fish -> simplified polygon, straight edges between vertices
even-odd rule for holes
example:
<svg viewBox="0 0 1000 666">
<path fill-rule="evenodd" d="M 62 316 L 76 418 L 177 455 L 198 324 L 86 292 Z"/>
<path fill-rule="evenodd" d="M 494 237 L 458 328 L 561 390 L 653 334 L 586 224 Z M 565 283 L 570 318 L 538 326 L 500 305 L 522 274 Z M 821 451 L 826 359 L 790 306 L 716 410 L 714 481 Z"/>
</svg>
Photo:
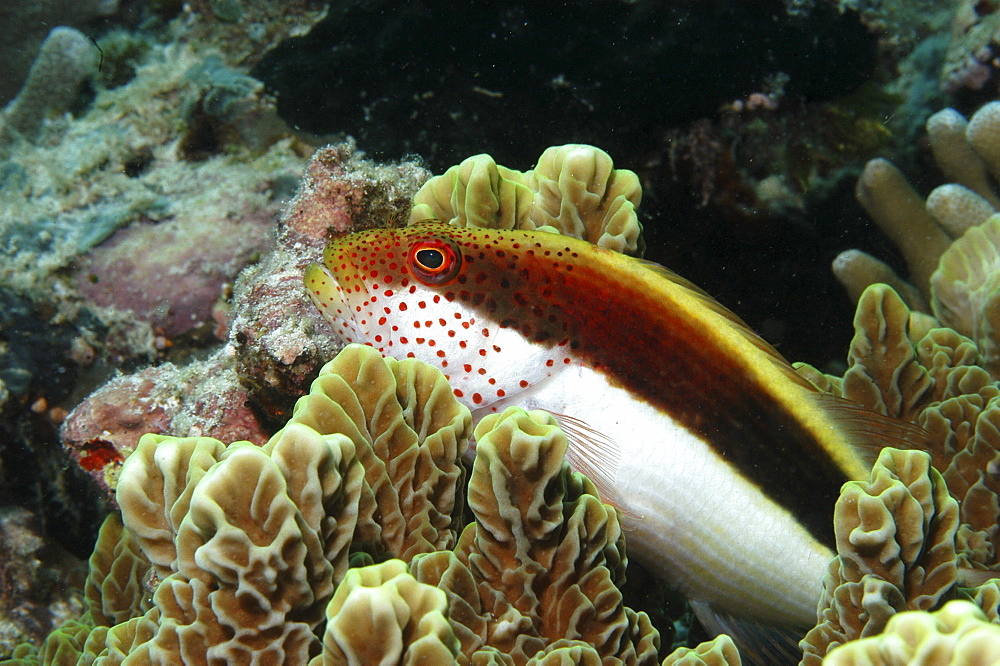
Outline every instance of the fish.
<svg viewBox="0 0 1000 666">
<path fill-rule="evenodd" d="M 619 507 L 630 556 L 698 603 L 721 614 L 782 627 L 812 628 L 825 572 L 834 555 L 833 506 L 845 481 L 868 478 L 872 457 L 856 441 L 866 422 L 852 404 L 816 390 L 772 347 L 723 306 L 688 281 L 660 266 L 554 232 L 463 228 L 431 221 L 404 228 L 367 230 L 337 238 L 324 249 L 323 263 L 307 266 L 303 281 L 312 301 L 344 342 L 370 345 L 388 357 L 419 359 L 438 367 L 476 420 L 511 406 L 549 411 L 568 434 L 570 465 L 593 480 L 604 500 Z"/>
</svg>

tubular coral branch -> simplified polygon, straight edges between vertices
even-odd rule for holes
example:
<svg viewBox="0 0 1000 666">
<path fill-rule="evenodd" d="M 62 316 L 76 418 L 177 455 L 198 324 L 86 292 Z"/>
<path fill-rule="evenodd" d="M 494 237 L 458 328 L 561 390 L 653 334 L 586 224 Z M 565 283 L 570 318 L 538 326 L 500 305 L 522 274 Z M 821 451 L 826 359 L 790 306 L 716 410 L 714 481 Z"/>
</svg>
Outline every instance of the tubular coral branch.
<svg viewBox="0 0 1000 666">
<path fill-rule="evenodd" d="M 74 28 L 58 27 L 53 29 L 43 43 L 26 81 L 19 94 L 3 111 L 7 129 L 13 130 L 29 139 L 34 139 L 38 134 L 46 117 L 52 113 L 63 112 L 71 106 L 82 84 L 97 72 L 99 54 L 96 46 L 84 35 Z"/>
<path fill-rule="evenodd" d="M 873 220 L 903 253 L 910 271 L 912 280 L 926 296 L 929 292 L 930 276 L 936 268 L 938 259 L 951 243 L 950 239 L 927 212 L 923 201 L 895 166 L 883 158 L 869 161 L 859 179 L 856 188 L 856 196 Z"/>
</svg>

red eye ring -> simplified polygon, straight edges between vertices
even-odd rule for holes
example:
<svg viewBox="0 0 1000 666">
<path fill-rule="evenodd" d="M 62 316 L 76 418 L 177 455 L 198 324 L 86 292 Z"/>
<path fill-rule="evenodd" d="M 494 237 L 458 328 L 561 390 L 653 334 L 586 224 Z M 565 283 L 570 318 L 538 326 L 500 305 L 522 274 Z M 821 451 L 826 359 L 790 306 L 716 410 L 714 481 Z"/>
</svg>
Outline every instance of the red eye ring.
<svg viewBox="0 0 1000 666">
<path fill-rule="evenodd" d="M 455 277 L 461 267 L 461 255 L 456 244 L 448 239 L 436 238 L 420 239 L 413 245 L 408 254 L 408 264 L 415 277 L 423 283 L 436 285 L 446 283 Z"/>
</svg>

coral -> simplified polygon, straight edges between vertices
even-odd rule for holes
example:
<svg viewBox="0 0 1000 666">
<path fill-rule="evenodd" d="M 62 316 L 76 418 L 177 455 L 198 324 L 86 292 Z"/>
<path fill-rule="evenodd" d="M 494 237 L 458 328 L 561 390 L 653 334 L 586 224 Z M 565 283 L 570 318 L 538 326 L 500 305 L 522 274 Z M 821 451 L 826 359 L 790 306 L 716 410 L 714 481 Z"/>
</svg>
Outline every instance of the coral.
<svg viewBox="0 0 1000 666">
<path fill-rule="evenodd" d="M 148 322 L 159 335 L 174 338 L 211 322 L 214 304 L 224 295 L 224 290 L 251 259 L 268 250 L 272 219 L 267 210 L 233 215 L 207 224 L 201 215 L 186 215 L 156 224 L 138 223 L 121 230 L 85 257 L 80 263 L 76 284 L 79 293 L 92 304 L 128 312 L 137 319 Z M 148 248 L 160 248 L 151 253 Z"/>
<path fill-rule="evenodd" d="M 177 38 L 181 41 L 193 43 L 206 42 L 214 45 L 223 59 L 225 65 L 245 71 L 252 67 L 274 47 L 289 38 L 304 34 L 327 14 L 327 4 L 316 0 L 293 0 L 277 5 L 266 0 L 196 0 L 185 4 L 184 8 L 187 30 Z M 167 4 L 171 0 L 155 0 L 161 4 Z"/>
<path fill-rule="evenodd" d="M 132 250 L 132 256 L 123 256 L 128 241 L 116 238 L 117 251 L 105 247 L 92 259 L 84 260 L 76 285 L 105 304 L 150 308 L 135 314 L 143 319 L 166 318 L 156 310 L 181 295 L 170 272 L 216 298 L 251 254 L 269 246 L 264 229 L 281 207 L 282 183 L 298 179 L 304 163 L 293 140 L 271 141 L 265 145 L 251 145 L 237 137 L 194 131 L 206 85 L 186 76 L 186 71 L 206 61 L 198 50 L 154 45 L 136 67 L 136 75 L 124 85 L 100 91 L 91 106 L 72 123 L 51 123 L 35 146 L 0 145 L 4 183 L 0 197 L 0 238 L 4 246 L 0 281 L 41 301 L 56 301 L 70 320 L 76 315 L 68 306 L 75 300 L 73 293 L 55 296 L 52 275 L 113 235 L 116 231 L 136 222 L 158 223 L 128 233 L 158 246 L 157 252 Z M 257 110 L 270 102 L 258 88 L 246 113 L 230 121 L 255 127 Z M 157 266 L 157 258 L 176 259 L 193 244 L 205 253 L 202 262 L 187 257 L 184 265 Z M 186 159 L 178 141 L 183 138 L 186 146 L 196 145 L 202 153 L 197 163 Z M 240 250 L 230 256 L 234 237 L 239 237 Z M 151 292 L 143 302 L 130 292 Z M 176 252 L 169 245 L 175 242 L 182 246 Z M 206 318 L 204 307 L 196 318 Z"/>
<path fill-rule="evenodd" d="M 662 666 L 740 666 L 742 662 L 736 647 L 729 635 L 721 634 L 713 640 L 699 645 L 694 648 L 679 648 L 673 652 L 662 662 Z"/>
<path fill-rule="evenodd" d="M 947 599 L 957 580 L 955 537 L 959 519 L 957 502 L 949 496 L 943 477 L 930 466 L 930 457 L 926 453 L 886 448 L 879 456 L 868 482 L 850 482 L 846 484 L 836 505 L 834 518 L 838 555 L 830 564 L 818 613 L 819 621 L 800 644 L 804 652 L 803 665 L 819 664 L 826 652 L 836 646 L 858 638 L 881 633 L 892 616 L 904 610 L 931 610 Z"/>
<path fill-rule="evenodd" d="M 351 441 L 343 435 L 322 436 L 304 426 L 291 425 L 261 448 L 243 441 L 226 447 L 216 439 L 145 435 L 123 469 L 117 494 L 126 530 L 113 518 L 107 519 L 92 560 L 87 586 L 88 613 L 73 631 L 75 646 L 66 644 L 65 629 L 50 636 L 41 648 L 41 658 L 54 649 L 108 655 L 118 664 L 124 655 L 151 663 L 205 663 L 219 658 L 227 663 L 249 663 L 251 655 L 281 663 L 304 663 L 316 645 L 312 630 L 322 619 L 322 611 L 347 568 L 348 549 L 357 518 L 363 475 Z"/>
<path fill-rule="evenodd" d="M 1000 405 L 1000 386 L 982 366 L 983 360 L 974 342 L 954 331 L 943 327 L 930 316 L 909 310 L 898 295 L 886 285 L 873 285 L 863 292 L 856 311 L 855 334 L 849 353 L 847 371 L 842 378 L 826 376 L 804 365 L 797 366 L 800 372 L 823 390 L 861 404 L 874 411 L 918 425 L 922 430 L 922 440 L 935 468 L 942 473 L 952 496 L 960 502 L 959 557 L 969 566 L 982 569 L 997 567 L 1000 541 L 997 524 L 997 508 L 1000 504 L 1000 481 L 993 470 L 1000 455 L 1000 434 L 997 429 Z"/>
<path fill-rule="evenodd" d="M 152 580 L 152 565 L 141 550 L 138 542 L 124 526 L 119 513 L 110 513 L 103 523 L 92 555 L 89 560 L 89 574 L 86 580 L 85 597 L 87 604 L 86 622 L 98 626 L 113 626 L 143 614 L 152 606 L 152 599 L 146 584 Z"/>
<path fill-rule="evenodd" d="M 15 99 L 4 109 L 0 134 L 12 132 L 30 139 L 36 138 L 43 122 L 51 114 L 62 113 L 71 107 L 85 82 L 98 72 L 99 52 L 87 37 L 74 28 L 58 27 L 53 29 L 43 43 L 22 89 Z"/>
<path fill-rule="evenodd" d="M 1000 322 L 997 317 L 1000 294 L 1000 214 L 994 214 L 983 222 L 970 228 L 950 246 L 940 259 L 939 265 L 932 278 L 932 310 L 942 324 L 976 341 L 982 360 L 982 365 L 994 375 L 1000 376 Z"/>
<path fill-rule="evenodd" d="M 859 182 L 859 199 L 898 242 L 921 294 L 886 269 L 880 274 L 866 270 L 879 262 L 862 254 L 841 276 L 851 292 L 860 294 L 847 374 L 841 379 L 800 368 L 817 386 L 923 428 L 934 467 L 944 475 L 950 494 L 960 503 L 956 555 L 965 568 L 993 570 L 1000 566 L 1000 510 L 1000 483 L 995 470 L 1000 458 L 1000 436 L 997 429 L 1000 364 L 1000 335 L 996 323 L 996 288 L 1000 257 L 1000 216 L 997 211 L 1000 200 L 992 184 L 1000 169 L 1000 102 L 984 105 L 969 121 L 950 108 L 933 115 L 926 123 L 931 147 L 943 174 L 954 182 L 933 189 L 922 207 L 918 195 L 889 162 L 871 163 Z M 865 287 L 869 279 L 888 279 L 903 289 L 900 294 L 884 284 Z"/>
<path fill-rule="evenodd" d="M 476 517 L 456 543 L 454 527 L 460 515 L 458 462 L 468 442 L 470 418 L 437 370 L 415 360 L 382 359 L 372 348 L 354 345 L 335 358 L 298 403 L 292 421 L 261 448 L 244 441 L 227 446 L 212 438 L 145 435 L 122 469 L 117 492 L 122 518 L 108 517 L 92 557 L 86 588 L 87 614 L 50 635 L 37 651 L 19 650 L 16 655 L 28 661 L 59 659 L 120 663 L 125 658 L 154 663 L 270 660 L 285 663 L 339 664 L 388 657 L 393 663 L 421 658 L 440 663 L 557 664 L 654 664 L 659 638 L 645 614 L 626 609 L 617 587 L 625 578 L 624 538 L 614 509 L 599 502 L 593 485 L 562 462 L 568 442 L 550 415 L 513 410 L 485 419 L 477 431 L 477 456 L 470 482 L 469 505 Z M 359 550 L 384 561 L 348 571 L 348 554 Z M 325 616 L 326 626 L 322 652 L 314 631 Z"/>
<path fill-rule="evenodd" d="M 78 2 L 68 2 L 64 0 L 40 0 L 29 3 L 4 4 L 0 9 L 0 24 L 4 25 L 5 39 L 2 47 L 2 58 L 5 64 L 5 76 L 0 79 L 0 104 L 12 99 L 23 86 L 24 80 L 37 58 L 40 46 L 50 33 L 52 26 L 70 26 L 82 29 L 96 19 L 114 16 L 118 9 L 119 0 L 82 0 Z"/>
<path fill-rule="evenodd" d="M 469 486 L 469 505 L 477 520 L 465 528 L 454 552 L 436 552 L 413 559 L 410 567 L 417 580 L 444 588 L 448 594 L 449 615 L 465 654 L 476 664 L 478 654 L 496 651 L 510 656 L 515 664 L 525 664 L 535 653 L 564 639 L 583 641 L 593 646 L 605 664 L 652 663 L 660 640 L 645 614 L 625 608 L 618 587 L 624 580 L 625 564 L 624 539 L 615 510 L 599 501 L 593 484 L 562 462 L 568 441 L 549 413 L 509 408 L 502 413 L 486 416 L 476 428 L 476 458 Z"/>
<path fill-rule="evenodd" d="M 220 442 L 206 438 L 173 439 L 147 435 L 124 467 L 118 493 L 126 527 L 149 558 L 160 581 L 154 594 L 155 607 L 143 619 L 156 625 L 152 638 L 129 653 L 158 661 L 184 657 L 185 662 L 222 659 L 229 663 L 246 662 L 252 653 L 261 652 L 278 662 L 303 663 L 315 640 L 310 631 L 320 622 L 334 585 L 346 573 L 348 548 L 355 521 L 363 471 L 355 460 L 353 444 L 345 436 L 321 436 L 307 428 L 292 426 L 262 448 L 244 442 L 225 447 Z"/>
<path fill-rule="evenodd" d="M 381 166 L 357 158 L 353 142 L 321 147 L 311 158 L 298 191 L 282 216 L 279 241 L 284 246 L 302 244 L 319 251 L 335 236 L 349 232 L 369 228 L 399 226 L 410 211 L 413 194 L 431 175 L 412 161 L 390 166 Z"/>
<path fill-rule="evenodd" d="M 997 6 L 991 2 L 982 3 L 971 0 L 960 0 L 954 9 L 951 28 L 951 37 L 948 47 L 945 62 L 940 75 L 941 88 L 949 92 L 956 92 L 964 88 L 975 90 L 983 88 L 995 75 L 995 66 L 993 56 L 1000 38 L 1000 13 Z"/>
<path fill-rule="evenodd" d="M 404 561 L 390 560 L 383 563 L 349 571 L 328 605 L 323 654 L 310 662 L 310 666 L 332 666 L 344 664 L 446 664 L 454 661 L 459 644 L 446 617 L 447 601 L 445 593 L 438 588 L 418 582 L 408 571 Z"/>
<path fill-rule="evenodd" d="M 895 166 L 883 158 L 870 161 L 859 178 L 856 189 L 857 198 L 875 222 L 899 248 L 906 261 L 911 280 L 922 294 L 919 299 L 910 297 L 911 289 L 886 266 L 874 258 L 853 251 L 834 262 L 837 276 L 852 295 L 860 295 L 865 287 L 878 281 L 889 283 L 904 297 L 911 308 L 929 310 L 944 323 L 952 325 L 956 319 L 948 314 L 949 304 L 938 301 L 934 295 L 953 289 L 976 292 L 986 289 L 981 265 L 977 275 L 952 274 L 970 261 L 962 256 L 968 254 L 961 244 L 956 249 L 953 242 L 974 227 L 982 226 L 998 209 L 1000 198 L 992 189 L 991 178 L 1000 173 L 1000 103 L 993 102 L 980 108 L 968 122 L 952 108 L 931 115 L 926 124 L 929 140 L 937 163 L 944 175 L 953 182 L 938 187 L 929 194 L 925 203 Z M 955 282 L 970 277 L 980 279 L 979 284 L 955 286 Z M 960 332 L 970 336 L 971 317 L 965 316 Z"/>
<path fill-rule="evenodd" d="M 488 155 L 477 155 L 431 179 L 416 193 L 410 217 L 410 225 L 428 219 L 436 219 L 456 226 L 530 230 L 544 228 L 587 240 L 603 247 L 630 254 L 641 253 L 641 227 L 635 213 L 641 199 L 641 188 L 637 176 L 629 170 L 614 168 L 611 158 L 602 150 L 587 145 L 569 144 L 545 149 L 533 170 L 523 173 L 500 166 Z"/>
<path fill-rule="evenodd" d="M 363 345 L 349 345 L 322 369 L 307 395 L 298 400 L 288 425 L 305 425 L 322 434 L 343 433 L 350 437 L 357 449 L 357 457 L 365 469 L 366 490 L 353 549 L 365 550 L 377 558 L 396 557 L 409 561 L 417 554 L 450 548 L 455 543 L 457 523 L 462 506 L 458 487 L 464 475 L 458 461 L 466 447 L 471 428 L 471 413 L 453 397 L 450 387 L 437 369 L 412 359 L 401 361 L 382 357 L 376 350 Z"/>
<path fill-rule="evenodd" d="M 869 162 L 857 182 L 856 191 L 857 198 L 873 220 L 900 249 L 906 258 L 912 281 L 926 294 L 931 276 L 937 266 L 938 259 L 952 241 L 926 209 L 923 200 L 907 182 L 899 170 L 886 160 L 876 159 Z"/>
<path fill-rule="evenodd" d="M 833 666 L 846 666 L 865 663 L 882 664 L 886 666 L 902 666 L 919 663 L 950 664 L 980 664 L 993 663 L 1000 652 L 1000 627 L 991 623 L 978 607 L 970 602 L 954 600 L 935 612 L 911 611 L 897 614 L 891 618 L 882 634 L 861 639 L 833 649 L 822 664 Z"/>
</svg>

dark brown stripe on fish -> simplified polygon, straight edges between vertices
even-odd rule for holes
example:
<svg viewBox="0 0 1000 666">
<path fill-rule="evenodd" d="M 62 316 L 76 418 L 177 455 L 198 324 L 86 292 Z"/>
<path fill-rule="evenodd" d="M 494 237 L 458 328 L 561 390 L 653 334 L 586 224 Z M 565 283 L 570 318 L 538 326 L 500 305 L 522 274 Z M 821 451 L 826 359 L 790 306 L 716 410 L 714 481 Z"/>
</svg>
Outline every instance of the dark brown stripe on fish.
<svg viewBox="0 0 1000 666">
<path fill-rule="evenodd" d="M 715 333 L 688 319 L 686 311 L 657 300 L 664 294 L 649 285 L 665 278 L 646 269 L 649 279 L 640 279 L 619 269 L 604 250 L 595 254 L 588 245 L 585 259 L 575 242 L 549 234 L 505 238 L 503 232 L 454 230 L 463 253 L 467 278 L 448 294 L 490 318 L 535 340 L 568 341 L 575 354 L 619 385 L 669 414 L 673 419 L 705 441 L 741 475 L 759 487 L 763 493 L 794 514 L 818 541 L 834 549 L 831 515 L 842 484 L 850 479 L 785 405 L 774 398 L 773 391 L 790 388 L 762 386 L 712 338 Z M 503 255 L 494 248 L 502 243 Z M 510 251 L 512 241 L 521 246 Z"/>
</svg>

